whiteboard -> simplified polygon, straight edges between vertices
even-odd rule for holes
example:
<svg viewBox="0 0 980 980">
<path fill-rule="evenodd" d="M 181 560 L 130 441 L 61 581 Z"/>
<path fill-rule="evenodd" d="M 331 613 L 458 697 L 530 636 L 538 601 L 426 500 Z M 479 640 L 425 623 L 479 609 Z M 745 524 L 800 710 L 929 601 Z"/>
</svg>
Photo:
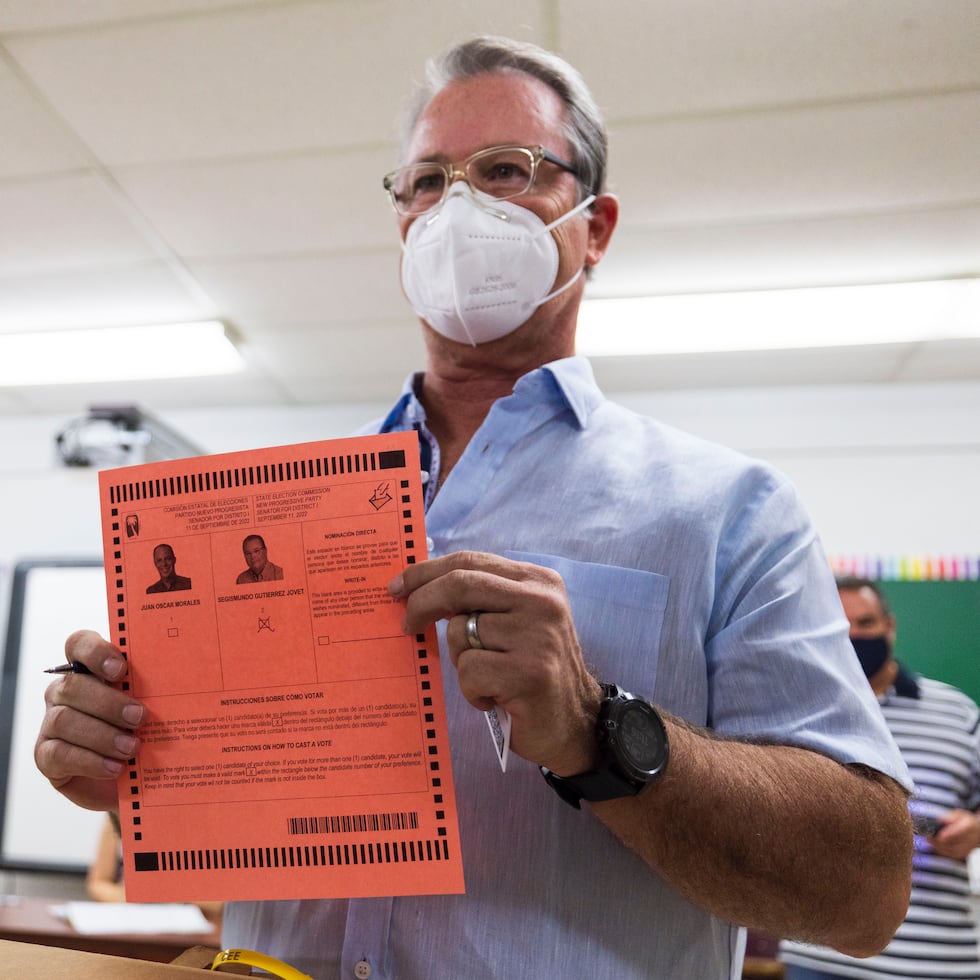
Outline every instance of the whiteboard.
<svg viewBox="0 0 980 980">
<path fill-rule="evenodd" d="M 36 769 L 32 755 L 44 711 L 44 691 L 52 679 L 43 669 L 64 661 L 64 641 L 76 629 L 91 628 L 108 637 L 105 579 L 101 559 L 46 559 L 18 562 L 14 570 L 0 690 L 0 868 L 14 870 L 85 871 L 95 853 L 105 815 L 77 807 L 58 793 Z"/>
</svg>

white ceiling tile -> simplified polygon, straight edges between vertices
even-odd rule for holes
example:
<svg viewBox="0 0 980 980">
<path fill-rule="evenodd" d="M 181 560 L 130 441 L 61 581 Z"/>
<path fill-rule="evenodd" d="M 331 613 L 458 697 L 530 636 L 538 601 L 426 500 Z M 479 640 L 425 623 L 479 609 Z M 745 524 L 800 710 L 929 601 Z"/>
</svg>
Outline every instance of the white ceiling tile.
<svg viewBox="0 0 980 980">
<path fill-rule="evenodd" d="M 870 282 L 907 281 L 974 275 L 980 270 L 980 204 L 968 207 L 888 213 L 815 216 L 802 219 L 660 226 L 632 226 L 625 213 L 608 252 L 589 283 L 588 294 L 595 297 L 773 288 Z"/>
<path fill-rule="evenodd" d="M 874 347 L 814 350 L 743 352 L 620 358 L 594 358 L 593 365 L 598 383 L 607 391 L 670 390 L 684 388 L 726 388 L 885 382 L 892 379 L 907 351 L 903 345 L 882 345 Z"/>
<path fill-rule="evenodd" d="M 163 262 L 148 262 L 134 265 L 103 266 L 97 269 L 16 277 L 0 278 L 0 331 L 14 331 L 24 329 L 48 329 L 189 321 L 217 317 L 218 311 L 189 290 Z"/>
<path fill-rule="evenodd" d="M 516 32 L 523 36 L 534 30 L 535 12 L 517 0 L 496 3 L 490 16 L 460 6 L 440 5 L 438 19 L 400 0 L 362 0 L 358 2 L 300 3 L 109 27 L 84 32 L 14 36 L 6 45 L 48 98 L 94 151 L 109 164 L 197 159 L 392 141 L 400 111 L 427 57 L 460 36 L 478 29 Z"/>
<path fill-rule="evenodd" d="M 0 155 L 0 180 L 35 175 L 51 174 L 78 167 L 85 162 L 85 157 L 75 142 L 32 94 L 3 58 L 0 48 L 0 133 L 2 137 L 2 151 Z"/>
<path fill-rule="evenodd" d="M 894 376 L 894 381 L 915 381 L 925 378 L 934 380 L 957 381 L 980 377 L 980 340 L 950 340 L 918 344 L 914 348 L 898 367 Z"/>
<path fill-rule="evenodd" d="M 36 407 L 34 403 L 24 397 L 21 389 L 0 388 L 0 417 L 32 413 L 44 410 Z"/>
<path fill-rule="evenodd" d="M 383 403 L 390 408 L 399 392 L 407 372 L 396 369 L 380 369 L 369 375 L 353 374 L 339 375 L 328 384 L 317 378 L 301 376 L 291 376 L 288 383 L 290 393 L 296 402 L 308 404 L 372 403 Z M 365 411 L 359 421 L 364 425 L 381 415 L 372 409 Z"/>
<path fill-rule="evenodd" d="M 397 240 L 396 220 L 382 187 L 382 175 L 393 166 L 390 150 L 341 151 L 293 156 L 155 167 L 120 168 L 114 175 L 131 199 L 173 249 L 186 256 L 212 257 L 345 249 L 391 244 Z"/>
<path fill-rule="evenodd" d="M 560 52 L 578 67 L 613 120 L 719 110 L 741 106 L 820 102 L 825 100 L 980 85 L 980 60 L 977 56 L 977 40 L 980 35 L 980 5 L 973 0 L 809 0 L 805 3 L 769 0 L 735 3 L 706 0 L 616 0 L 601 5 L 601 17 L 593 0 L 560 0 Z"/>
<path fill-rule="evenodd" d="M 419 323 L 408 317 L 398 323 L 362 323 L 346 326 L 294 327 L 280 333 L 270 332 L 248 346 L 247 358 L 284 382 L 295 399 L 306 402 L 359 401 L 379 399 L 393 403 L 407 374 L 424 367 L 424 350 Z"/>
<path fill-rule="evenodd" d="M 616 127 L 611 134 L 611 187 L 622 197 L 629 221 L 667 223 L 732 220 L 749 216 L 801 216 L 898 207 L 909 208 L 956 201 L 977 202 L 980 198 L 980 90 L 937 97 L 753 114 L 737 117 L 674 121 Z"/>
<path fill-rule="evenodd" d="M 339 325 L 293 325 L 286 331 L 268 331 L 250 345 L 249 358 L 274 372 L 307 377 L 337 379 L 350 370 L 363 377 L 378 369 L 399 371 L 399 383 L 408 372 L 422 368 L 425 354 L 420 323 L 409 315 L 397 322 L 386 321 Z"/>
<path fill-rule="evenodd" d="M 186 13 L 221 10 L 255 4 L 269 5 L 284 0 L 87 0 L 83 3 L 73 0 L 4 0 L 0 8 L 0 34 L 50 30 L 67 27 L 124 21 L 130 21 L 159 16 L 171 17 Z"/>
<path fill-rule="evenodd" d="M 220 309 L 234 311 L 234 323 L 247 330 L 251 320 L 270 319 L 274 322 L 288 322 L 296 325 L 354 322 L 381 317 L 395 318 L 410 311 L 401 293 L 398 276 L 398 249 L 394 247 L 389 251 L 371 251 L 286 257 L 215 261 L 196 260 L 190 263 L 191 270 Z"/>
<path fill-rule="evenodd" d="M 0 277 L 18 274 L 31 275 L 42 272 L 146 260 L 155 257 L 143 236 L 120 206 L 118 199 L 100 178 L 87 174 L 72 175 L 27 182 L 0 183 Z"/>
</svg>

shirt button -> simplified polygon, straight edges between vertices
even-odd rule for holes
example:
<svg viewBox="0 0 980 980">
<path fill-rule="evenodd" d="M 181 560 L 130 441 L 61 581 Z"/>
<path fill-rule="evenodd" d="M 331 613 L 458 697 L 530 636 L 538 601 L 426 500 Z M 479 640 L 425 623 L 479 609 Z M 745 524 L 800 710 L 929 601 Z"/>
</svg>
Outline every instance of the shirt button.
<svg viewBox="0 0 980 980">
<path fill-rule="evenodd" d="M 372 970 L 369 962 L 365 960 L 360 960 L 354 967 L 353 972 L 357 980 L 367 980 L 371 976 Z"/>
</svg>

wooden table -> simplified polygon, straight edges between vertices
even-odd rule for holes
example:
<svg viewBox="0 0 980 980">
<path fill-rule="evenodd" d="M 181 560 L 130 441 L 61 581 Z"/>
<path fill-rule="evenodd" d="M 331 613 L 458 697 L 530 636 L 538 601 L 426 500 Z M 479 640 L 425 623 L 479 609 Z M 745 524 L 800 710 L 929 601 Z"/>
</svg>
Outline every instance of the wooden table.
<svg viewBox="0 0 980 980">
<path fill-rule="evenodd" d="M 0 939 L 58 947 L 139 959 L 161 963 L 169 963 L 188 947 L 199 945 L 220 947 L 220 930 L 213 924 L 210 932 L 201 934 L 153 934 L 83 935 L 75 931 L 71 925 L 51 913 L 50 907 L 65 904 L 64 900 L 29 897 L 8 897 L 0 900 Z"/>
</svg>

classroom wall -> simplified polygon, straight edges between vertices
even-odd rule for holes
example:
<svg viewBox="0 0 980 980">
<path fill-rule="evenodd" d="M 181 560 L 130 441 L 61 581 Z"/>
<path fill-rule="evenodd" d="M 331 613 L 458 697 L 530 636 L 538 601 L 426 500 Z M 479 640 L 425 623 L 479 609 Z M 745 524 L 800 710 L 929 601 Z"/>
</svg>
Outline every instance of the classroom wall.
<svg viewBox="0 0 980 980">
<path fill-rule="evenodd" d="M 980 381 L 941 384 L 859 385 L 705 391 L 643 392 L 616 396 L 622 403 L 691 432 L 771 461 L 796 483 L 830 554 L 868 556 L 980 555 L 980 424 Z M 61 467 L 53 447 L 56 434 L 69 420 L 86 415 L 85 404 L 72 416 L 30 416 L 0 418 L 0 472 L 4 505 L 0 517 L 0 623 L 5 623 L 10 571 L 17 558 L 100 554 L 96 470 Z M 364 423 L 387 412 L 388 404 L 351 405 L 160 412 L 151 405 L 141 406 L 213 453 L 347 435 Z"/>
<path fill-rule="evenodd" d="M 678 427 L 771 461 L 795 481 L 831 555 L 883 556 L 952 555 L 980 558 L 980 426 L 980 381 L 944 384 L 827 386 L 787 389 L 737 389 L 717 391 L 646 392 L 617 396 L 617 400 Z M 3 488 L 0 516 L 0 623 L 5 628 L 12 567 L 20 558 L 99 556 L 100 546 L 96 471 L 64 468 L 56 461 L 55 434 L 72 418 L 86 415 L 86 405 L 80 405 L 76 415 L 0 418 L 0 478 Z M 387 411 L 387 404 L 161 412 L 151 405 L 141 406 L 213 453 L 341 436 Z M 39 894 L 71 891 L 78 883 L 16 879 L 0 874 L 0 890 Z M 52 650 L 53 663 L 62 658 L 61 650 Z"/>
</svg>

